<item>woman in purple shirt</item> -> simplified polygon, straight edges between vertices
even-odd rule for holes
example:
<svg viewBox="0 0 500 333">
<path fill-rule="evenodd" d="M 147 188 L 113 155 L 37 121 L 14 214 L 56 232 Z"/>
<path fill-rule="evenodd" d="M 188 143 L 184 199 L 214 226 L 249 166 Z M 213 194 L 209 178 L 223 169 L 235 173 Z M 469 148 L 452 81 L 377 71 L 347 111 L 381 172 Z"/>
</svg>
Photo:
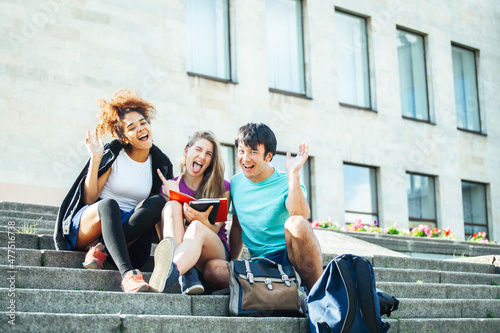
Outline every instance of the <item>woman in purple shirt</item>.
<svg viewBox="0 0 500 333">
<path fill-rule="evenodd" d="M 173 200 L 167 202 L 163 211 L 162 220 L 157 226 L 158 238 L 163 239 L 158 246 L 155 253 L 155 267 L 149 283 L 152 291 L 163 292 L 179 281 L 183 294 L 199 294 L 204 292 L 204 288 L 199 280 L 197 269 L 203 273 L 206 262 L 212 259 L 219 259 L 230 260 L 227 241 L 225 222 L 218 222 L 211 224 L 208 219 L 212 206 L 205 212 L 198 211 L 186 204 L 182 204 Z M 180 176 L 168 181 L 163 178 L 163 194 L 168 198 L 169 190 L 173 190 L 187 194 L 197 199 L 202 198 L 227 198 L 229 204 L 230 196 L 230 183 L 224 179 L 224 166 L 218 141 L 212 131 L 196 131 L 185 147 Z"/>
</svg>

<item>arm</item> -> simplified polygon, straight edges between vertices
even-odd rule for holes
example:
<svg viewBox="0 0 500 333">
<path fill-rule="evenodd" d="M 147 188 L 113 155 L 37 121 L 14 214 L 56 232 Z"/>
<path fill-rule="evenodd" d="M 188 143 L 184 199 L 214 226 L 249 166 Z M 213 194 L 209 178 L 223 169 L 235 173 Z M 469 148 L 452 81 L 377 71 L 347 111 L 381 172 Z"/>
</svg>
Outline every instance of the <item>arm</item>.
<svg viewBox="0 0 500 333">
<path fill-rule="evenodd" d="M 243 249 L 242 232 L 241 226 L 240 226 L 238 218 L 236 214 L 233 214 L 233 218 L 230 232 L 229 237 L 229 244 L 231 256 L 234 259 L 238 259 L 241 255 Z"/>
<path fill-rule="evenodd" d="M 308 145 L 304 142 L 299 145 L 299 151 L 297 155 L 294 159 L 290 158 L 291 154 L 287 152 L 287 159 L 285 164 L 288 175 L 288 202 L 286 206 L 290 216 L 300 215 L 307 219 L 310 217 L 310 209 L 302 191 L 299 179 L 299 172 L 306 161 L 308 157 Z"/>
<path fill-rule="evenodd" d="M 111 168 L 104 174 L 98 178 L 98 172 L 104 149 L 103 141 L 96 138 L 95 137 L 95 141 L 90 135 L 90 131 L 89 131 L 85 142 L 90 156 L 89 169 L 85 181 L 83 189 L 83 200 L 84 204 L 88 205 L 92 204 L 96 202 L 102 189 L 110 174 Z"/>
</svg>

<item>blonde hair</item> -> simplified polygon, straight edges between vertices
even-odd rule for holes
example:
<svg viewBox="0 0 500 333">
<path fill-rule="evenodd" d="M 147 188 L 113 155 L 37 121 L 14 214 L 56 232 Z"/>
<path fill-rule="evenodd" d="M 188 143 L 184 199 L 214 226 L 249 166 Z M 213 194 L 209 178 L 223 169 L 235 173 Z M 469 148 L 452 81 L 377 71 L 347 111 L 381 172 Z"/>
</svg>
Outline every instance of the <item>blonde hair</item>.
<svg viewBox="0 0 500 333">
<path fill-rule="evenodd" d="M 213 132 L 206 130 L 201 130 L 195 132 L 186 145 L 185 149 L 188 149 L 201 139 L 205 139 L 212 143 L 213 147 L 213 154 L 210 165 L 204 172 L 203 179 L 199 187 L 194 196 L 196 198 L 218 198 L 222 197 L 225 191 L 224 178 L 224 163 L 221 155 L 220 144 Z M 186 168 L 186 160 L 184 157 L 181 163 L 181 172 L 185 174 Z"/>
</svg>

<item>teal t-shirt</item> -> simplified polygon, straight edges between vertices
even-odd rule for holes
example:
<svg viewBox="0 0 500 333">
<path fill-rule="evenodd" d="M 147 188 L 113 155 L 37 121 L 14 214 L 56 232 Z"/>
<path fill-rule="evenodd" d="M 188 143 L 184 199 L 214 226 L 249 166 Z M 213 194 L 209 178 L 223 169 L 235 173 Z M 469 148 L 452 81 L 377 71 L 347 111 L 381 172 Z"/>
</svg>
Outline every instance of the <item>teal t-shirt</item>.
<svg viewBox="0 0 500 333">
<path fill-rule="evenodd" d="M 242 229 L 242 238 L 245 245 L 248 249 L 251 257 L 265 257 L 269 254 L 286 249 L 286 243 L 284 229 L 284 225 L 289 216 L 286 206 L 288 198 L 288 177 L 286 172 L 275 169 L 274 173 L 267 179 L 261 182 L 255 183 L 251 181 L 241 173 L 234 176 L 231 180 L 231 192 L 233 207 L 233 213 L 237 215 Z M 306 196 L 305 186 L 301 185 L 304 195 Z"/>
</svg>

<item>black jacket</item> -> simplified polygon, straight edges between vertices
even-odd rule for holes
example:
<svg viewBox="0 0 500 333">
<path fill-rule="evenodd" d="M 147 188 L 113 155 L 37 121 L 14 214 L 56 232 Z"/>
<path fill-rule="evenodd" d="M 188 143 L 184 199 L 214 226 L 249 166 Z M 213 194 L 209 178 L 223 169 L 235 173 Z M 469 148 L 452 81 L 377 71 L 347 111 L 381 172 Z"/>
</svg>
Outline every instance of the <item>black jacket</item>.
<svg viewBox="0 0 500 333">
<path fill-rule="evenodd" d="M 83 186 L 87 175 L 90 159 L 88 161 L 63 201 L 59 209 L 56 221 L 54 235 L 55 248 L 58 250 L 67 250 L 66 242 L 64 237 L 69 234 L 71 224 L 74 216 L 84 205 L 82 201 Z M 160 193 L 162 182 L 158 175 L 156 170 L 159 169 L 167 180 L 173 178 L 173 170 L 171 160 L 154 144 L 150 150 L 150 154 L 152 159 L 152 167 L 153 183 L 151 193 L 156 194 Z M 111 166 L 124 146 L 119 140 L 114 140 L 110 143 L 105 145 L 103 154 L 98 173 L 98 177 L 102 176 Z"/>
</svg>

